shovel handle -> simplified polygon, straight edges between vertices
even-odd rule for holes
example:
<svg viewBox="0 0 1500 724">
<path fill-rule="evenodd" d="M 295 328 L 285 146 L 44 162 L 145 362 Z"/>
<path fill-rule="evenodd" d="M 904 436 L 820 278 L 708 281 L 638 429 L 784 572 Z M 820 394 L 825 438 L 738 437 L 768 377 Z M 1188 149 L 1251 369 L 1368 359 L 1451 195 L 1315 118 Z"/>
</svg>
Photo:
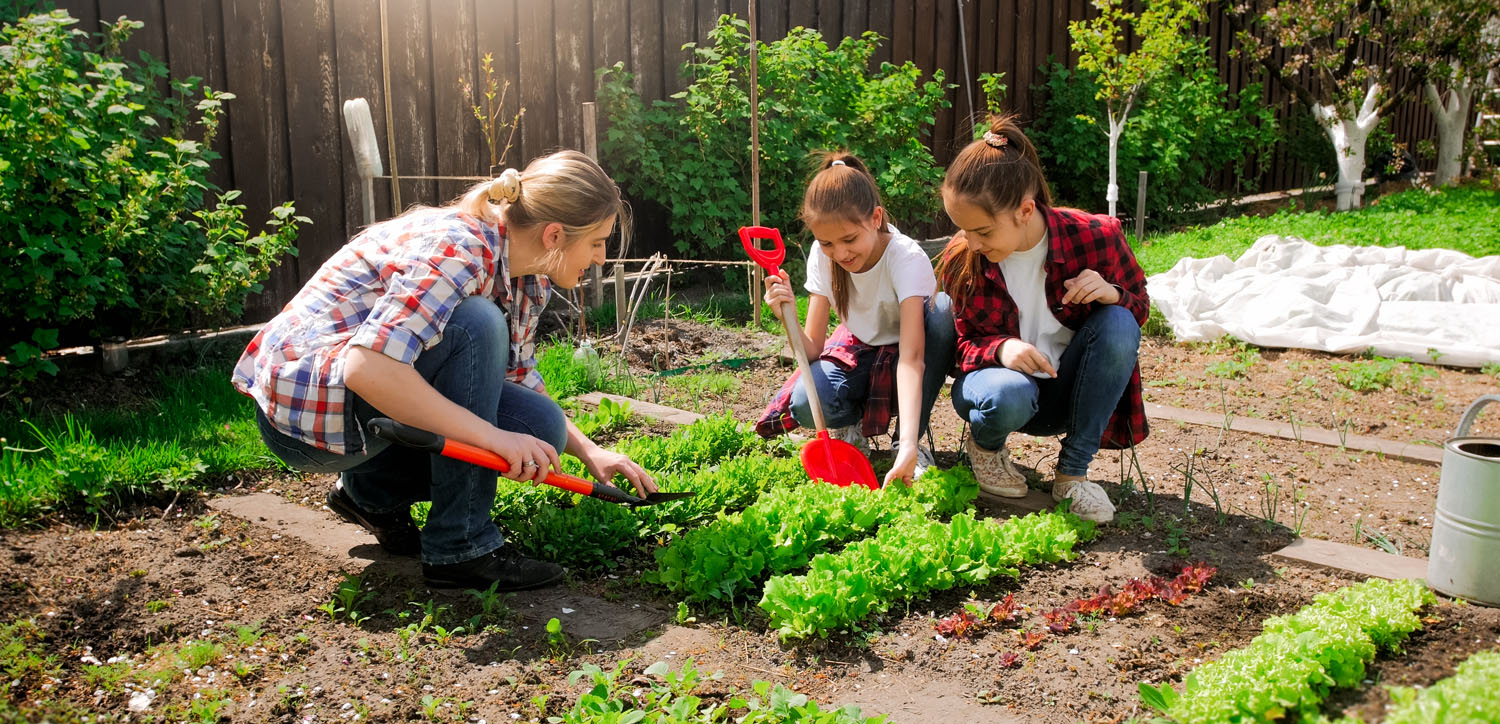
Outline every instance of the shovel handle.
<svg viewBox="0 0 1500 724">
<path fill-rule="evenodd" d="M 398 444 L 474 464 L 504 473 L 509 471 L 510 465 L 504 458 L 491 451 L 461 442 L 449 440 L 438 434 L 381 417 L 372 419 L 367 424 L 368 431 L 375 436 Z M 543 482 L 558 488 L 590 497 L 596 497 L 616 502 L 628 502 L 619 496 L 634 498 L 611 486 L 605 486 L 574 476 L 550 471 Z"/>
<path fill-rule="evenodd" d="M 795 304 L 787 302 L 782 305 L 782 318 L 788 341 L 798 366 L 815 424 L 816 431 L 821 432 L 827 429 L 819 395 L 811 373 L 811 368 L 801 336 L 797 331 L 797 310 Z"/>
</svg>

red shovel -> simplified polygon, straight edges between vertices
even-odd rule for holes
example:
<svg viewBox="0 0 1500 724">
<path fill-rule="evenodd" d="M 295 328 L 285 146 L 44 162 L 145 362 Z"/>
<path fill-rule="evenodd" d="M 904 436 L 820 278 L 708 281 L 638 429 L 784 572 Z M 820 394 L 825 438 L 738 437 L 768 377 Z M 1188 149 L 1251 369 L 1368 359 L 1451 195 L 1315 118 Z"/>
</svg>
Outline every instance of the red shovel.
<svg viewBox="0 0 1500 724">
<path fill-rule="evenodd" d="M 445 438 L 433 432 L 405 425 L 388 418 L 380 417 L 368 420 L 367 429 L 375 436 L 398 444 L 489 468 L 503 473 L 508 471 L 509 465 L 504 458 L 488 450 Z M 559 472 L 549 472 L 543 483 L 586 496 L 633 507 L 662 503 L 694 496 L 694 492 L 653 492 L 642 498 L 617 488 Z"/>
<path fill-rule="evenodd" d="M 870 462 L 858 449 L 848 442 L 831 439 L 828 434 L 819 398 L 802 341 L 796 331 L 797 310 L 795 304 L 788 302 L 782 305 L 782 319 L 790 346 L 796 359 L 818 433 L 815 439 L 805 444 L 799 456 L 810 478 L 843 486 L 859 484 L 875 490 L 880 487 Z M 769 274 L 785 278 L 779 267 L 785 257 L 784 243 L 778 229 L 759 226 L 740 227 L 739 235 L 746 253 Z M 758 238 L 773 242 L 773 249 L 759 249 L 755 242 Z"/>
</svg>

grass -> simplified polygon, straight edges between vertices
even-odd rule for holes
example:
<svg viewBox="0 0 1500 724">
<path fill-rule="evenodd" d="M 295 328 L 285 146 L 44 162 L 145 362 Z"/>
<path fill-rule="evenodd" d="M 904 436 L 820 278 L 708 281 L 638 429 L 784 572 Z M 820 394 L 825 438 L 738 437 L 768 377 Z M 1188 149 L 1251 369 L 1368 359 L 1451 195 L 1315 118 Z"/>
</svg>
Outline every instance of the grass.
<svg viewBox="0 0 1500 724">
<path fill-rule="evenodd" d="M 254 417 L 254 402 L 232 389 L 225 370 L 201 368 L 185 372 L 162 373 L 156 383 L 161 391 L 149 405 L 133 409 L 81 409 L 60 415 L 11 414 L 0 421 L 0 527 L 9 528 L 34 523 L 52 512 L 82 512 L 95 518 L 110 517 L 124 504 L 142 496 L 190 488 L 225 472 L 278 466 L 261 441 Z"/>
<path fill-rule="evenodd" d="M 1381 197 L 1360 211 L 1342 213 L 1281 211 L 1266 217 L 1239 217 L 1208 226 L 1152 238 L 1136 249 L 1136 257 L 1148 275 L 1167 271 L 1182 257 L 1206 258 L 1222 254 L 1235 259 L 1263 235 L 1276 234 L 1299 237 L 1318 245 L 1403 246 L 1412 249 L 1442 248 L 1453 249 L 1476 257 L 1500 254 L 1500 192 L 1474 187 L 1466 187 L 1435 192 L 1412 190 Z"/>
</svg>

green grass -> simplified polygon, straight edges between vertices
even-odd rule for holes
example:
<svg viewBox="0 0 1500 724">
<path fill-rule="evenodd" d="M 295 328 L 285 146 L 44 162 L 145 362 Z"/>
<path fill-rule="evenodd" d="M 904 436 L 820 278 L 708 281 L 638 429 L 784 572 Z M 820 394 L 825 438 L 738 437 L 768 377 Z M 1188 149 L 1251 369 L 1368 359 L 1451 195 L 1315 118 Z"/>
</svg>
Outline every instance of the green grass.
<svg viewBox="0 0 1500 724">
<path fill-rule="evenodd" d="M 1260 237 L 1269 234 L 1301 237 L 1317 245 L 1402 246 L 1413 249 L 1446 248 L 1477 256 L 1500 254 L 1500 192 L 1467 186 L 1435 193 L 1413 190 L 1381 197 L 1362 210 L 1342 213 L 1281 211 L 1268 217 L 1237 217 L 1214 225 L 1147 239 L 1136 251 L 1137 258 L 1148 275 L 1167 271 L 1182 257 L 1205 258 L 1223 254 L 1236 259 Z"/>
<path fill-rule="evenodd" d="M 255 422 L 253 401 L 233 390 L 225 370 L 203 368 L 185 373 L 163 373 L 158 382 L 160 390 L 154 402 L 140 409 L 81 409 L 59 416 L 39 416 L 13 413 L 0 420 L 0 436 L 5 440 L 0 455 L 0 529 L 33 523 L 51 512 L 80 512 L 98 519 L 111 517 L 122 505 L 145 496 L 190 488 L 225 472 L 278 466 L 261 441 Z"/>
</svg>

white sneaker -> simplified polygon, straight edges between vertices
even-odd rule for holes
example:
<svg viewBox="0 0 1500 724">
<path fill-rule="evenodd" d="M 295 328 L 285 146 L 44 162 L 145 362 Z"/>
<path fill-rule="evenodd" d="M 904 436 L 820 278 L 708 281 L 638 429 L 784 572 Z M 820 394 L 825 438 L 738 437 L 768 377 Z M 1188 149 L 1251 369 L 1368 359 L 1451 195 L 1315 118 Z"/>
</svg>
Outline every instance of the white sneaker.
<svg viewBox="0 0 1500 724">
<path fill-rule="evenodd" d="M 917 451 L 917 459 L 913 475 L 913 479 L 920 479 L 927 469 L 936 465 L 933 453 L 927 445 L 919 444 Z"/>
<path fill-rule="evenodd" d="M 982 491 L 995 496 L 1017 498 L 1027 496 L 1027 482 L 1025 476 L 1016 469 L 1010 458 L 1008 448 L 1003 446 L 997 450 L 991 451 L 980 448 L 971 436 L 966 440 L 965 447 L 974 474 Z"/>
<path fill-rule="evenodd" d="M 860 422 L 847 426 L 827 429 L 831 439 L 844 441 L 854 446 L 862 455 L 869 456 L 869 442 L 862 432 Z"/>
<path fill-rule="evenodd" d="M 1065 499 L 1071 499 L 1070 512 L 1085 520 L 1101 523 L 1111 523 L 1116 510 L 1102 487 L 1090 481 L 1065 479 L 1054 482 L 1052 492 L 1053 500 L 1059 502 Z"/>
</svg>

